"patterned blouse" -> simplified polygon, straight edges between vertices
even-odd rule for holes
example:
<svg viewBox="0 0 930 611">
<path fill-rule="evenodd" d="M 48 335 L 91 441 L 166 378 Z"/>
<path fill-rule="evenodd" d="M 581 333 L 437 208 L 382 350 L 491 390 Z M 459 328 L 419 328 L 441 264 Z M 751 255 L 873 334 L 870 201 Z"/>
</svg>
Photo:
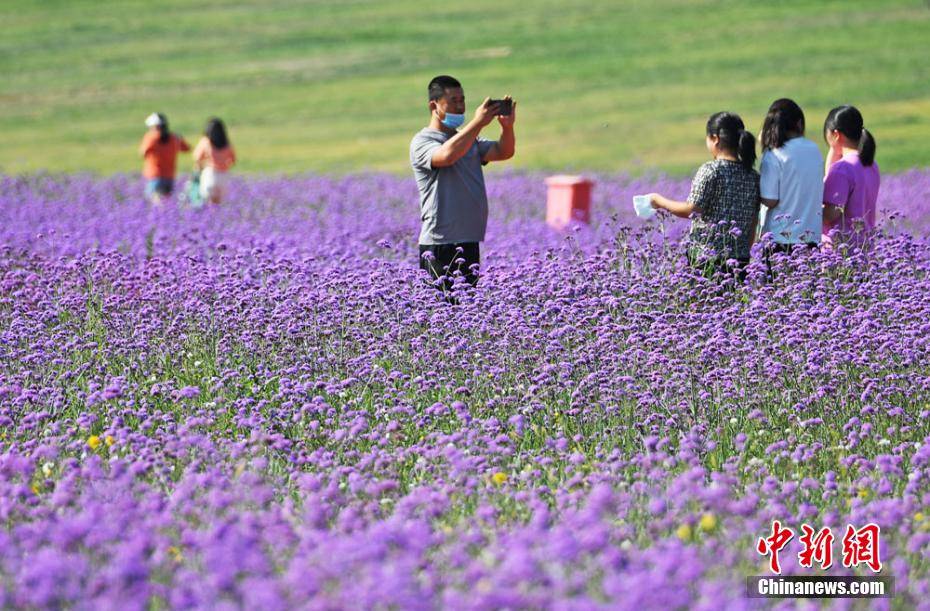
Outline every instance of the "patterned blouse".
<svg viewBox="0 0 930 611">
<path fill-rule="evenodd" d="M 755 170 L 747 169 L 740 163 L 732 160 L 718 159 L 706 163 L 700 167 L 693 180 L 688 201 L 693 204 L 699 218 L 693 218 L 690 234 L 691 248 L 697 248 L 698 252 L 709 256 L 739 259 L 748 259 L 750 255 L 750 241 L 754 231 L 760 204 L 760 176 Z"/>
</svg>

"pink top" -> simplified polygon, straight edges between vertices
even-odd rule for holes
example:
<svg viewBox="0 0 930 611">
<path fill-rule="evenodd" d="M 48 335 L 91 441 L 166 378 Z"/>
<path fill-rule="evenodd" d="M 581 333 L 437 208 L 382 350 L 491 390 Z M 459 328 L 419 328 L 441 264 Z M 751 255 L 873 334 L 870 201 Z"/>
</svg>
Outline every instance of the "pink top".
<svg viewBox="0 0 930 611">
<path fill-rule="evenodd" d="M 235 152 L 231 144 L 223 149 L 215 149 L 210 142 L 208 138 L 202 137 L 195 148 L 193 154 L 194 160 L 199 163 L 201 167 L 211 167 L 220 172 L 226 172 L 236 162 Z"/>
<path fill-rule="evenodd" d="M 824 180 L 824 202 L 838 207 L 844 210 L 844 214 L 840 221 L 830 226 L 825 223 L 825 232 L 838 227 L 843 233 L 875 229 L 876 221 L 876 206 L 880 182 L 880 173 L 877 163 L 867 166 L 862 165 L 857 152 L 850 152 L 831 165 Z"/>
</svg>

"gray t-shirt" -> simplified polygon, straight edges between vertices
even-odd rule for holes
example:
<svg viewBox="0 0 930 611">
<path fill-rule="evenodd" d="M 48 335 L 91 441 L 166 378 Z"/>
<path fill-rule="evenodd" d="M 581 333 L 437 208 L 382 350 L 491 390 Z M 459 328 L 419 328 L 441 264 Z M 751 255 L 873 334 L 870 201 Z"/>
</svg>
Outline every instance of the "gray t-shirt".
<svg viewBox="0 0 930 611">
<path fill-rule="evenodd" d="M 431 245 L 484 241 L 488 216 L 488 205 L 481 160 L 494 145 L 494 141 L 478 138 L 465 155 L 450 167 L 432 168 L 431 161 L 434 152 L 452 136 L 444 132 L 425 127 L 412 139 L 410 147 L 410 158 L 420 195 L 420 206 L 422 226 L 418 244 Z"/>
</svg>

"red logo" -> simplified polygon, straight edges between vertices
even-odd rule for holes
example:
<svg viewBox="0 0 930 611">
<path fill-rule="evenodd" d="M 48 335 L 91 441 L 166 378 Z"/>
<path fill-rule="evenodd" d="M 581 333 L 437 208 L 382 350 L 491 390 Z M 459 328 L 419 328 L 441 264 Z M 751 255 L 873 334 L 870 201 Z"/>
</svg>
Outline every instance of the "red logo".
<svg viewBox="0 0 930 611">
<path fill-rule="evenodd" d="M 773 573 L 780 574 L 781 570 L 778 554 L 794 536 L 794 532 L 789 528 L 782 528 L 779 520 L 773 521 L 772 535 L 766 538 L 759 538 L 757 545 L 757 550 L 760 555 L 770 555 L 770 568 Z"/>
<path fill-rule="evenodd" d="M 869 523 L 857 531 L 852 525 L 848 525 L 843 540 L 843 566 L 850 568 L 863 564 L 867 565 L 873 572 L 879 572 L 882 567 L 879 550 L 880 527 L 873 523 Z"/>
<path fill-rule="evenodd" d="M 815 534 L 816 530 L 807 524 L 802 524 L 801 528 L 804 533 L 800 538 L 800 541 L 804 547 L 798 555 L 800 567 L 812 568 L 814 560 L 819 564 L 821 569 L 826 570 L 833 564 L 833 555 L 832 550 L 834 538 L 830 528 L 826 527 Z"/>
<path fill-rule="evenodd" d="M 874 572 L 879 573 L 882 568 L 879 549 L 880 527 L 872 522 L 857 530 L 853 525 L 848 525 L 842 540 L 842 565 L 847 568 L 855 568 L 862 564 L 866 565 Z M 801 524 L 802 535 L 798 538 L 803 547 L 797 555 L 800 567 L 813 568 L 815 561 L 823 571 L 833 566 L 833 546 L 835 538 L 830 528 L 825 527 L 818 531 L 808 524 Z M 779 554 L 793 538 L 795 534 L 791 528 L 783 527 L 779 520 L 774 520 L 770 536 L 758 539 L 756 550 L 760 555 L 769 556 L 770 570 L 776 574 L 781 574 Z"/>
</svg>

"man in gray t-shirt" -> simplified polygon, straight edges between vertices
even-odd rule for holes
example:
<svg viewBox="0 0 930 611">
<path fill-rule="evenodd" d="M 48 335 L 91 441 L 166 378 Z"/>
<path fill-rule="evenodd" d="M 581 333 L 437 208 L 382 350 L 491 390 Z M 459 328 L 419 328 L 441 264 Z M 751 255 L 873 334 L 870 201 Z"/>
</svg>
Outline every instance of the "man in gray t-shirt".
<svg viewBox="0 0 930 611">
<path fill-rule="evenodd" d="M 465 99 L 461 84 L 450 76 L 438 76 L 429 83 L 430 124 L 414 136 L 410 146 L 410 158 L 420 195 L 420 207 L 422 226 L 419 238 L 420 266 L 431 273 L 432 277 L 451 276 L 451 272 L 460 269 L 473 286 L 477 281 L 477 267 L 480 262 L 479 243 L 485 236 L 488 214 L 488 206 L 482 167 L 485 163 L 510 159 L 515 151 L 514 122 L 516 104 L 508 97 L 503 100 L 512 107 L 509 115 L 499 115 L 502 105 L 487 99 L 478 107 L 472 120 L 465 124 Z M 497 117 L 503 131 L 498 142 L 479 138 L 480 131 L 492 122 Z M 465 259 L 464 263 L 456 264 L 458 258 Z"/>
</svg>

